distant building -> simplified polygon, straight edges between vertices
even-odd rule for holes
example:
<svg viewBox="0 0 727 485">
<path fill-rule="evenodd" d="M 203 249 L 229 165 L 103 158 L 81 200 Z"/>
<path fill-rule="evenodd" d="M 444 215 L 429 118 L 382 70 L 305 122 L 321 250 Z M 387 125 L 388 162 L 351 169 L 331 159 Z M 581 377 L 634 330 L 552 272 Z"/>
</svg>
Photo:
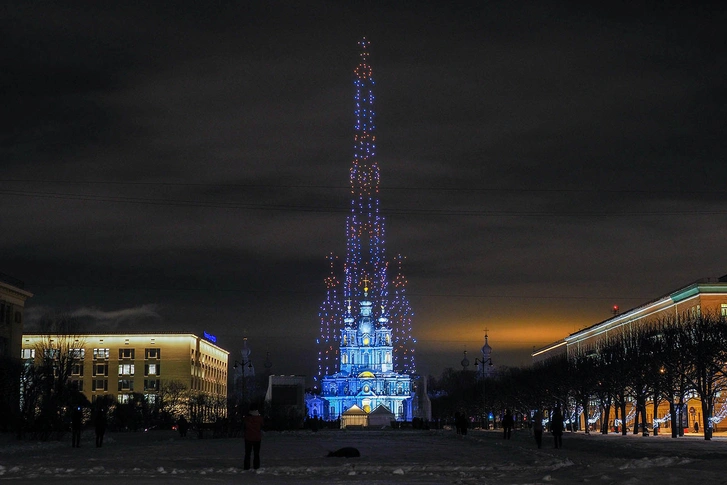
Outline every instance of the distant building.
<svg viewBox="0 0 727 485">
<path fill-rule="evenodd" d="M 391 411 L 397 420 L 411 420 L 413 416 L 412 402 L 413 390 L 411 375 L 396 373 L 393 369 L 393 354 L 391 330 L 386 326 L 387 320 L 384 316 L 378 318 L 377 326 L 372 316 L 371 301 L 365 298 L 360 303 L 360 313 L 355 319 L 349 311 L 341 337 L 339 371 L 331 375 L 324 376 L 321 381 L 321 398 L 327 403 L 321 417 L 332 420 L 339 419 L 343 413 L 355 405 L 367 414 L 382 404 Z M 309 416 L 316 417 L 314 407 L 309 405 Z"/>
<path fill-rule="evenodd" d="M 44 352 L 68 351 L 77 358 L 78 362 L 73 368 L 71 381 L 92 403 L 101 396 L 111 396 L 118 402 L 127 402 L 132 393 L 141 393 L 150 401 L 156 400 L 160 388 L 166 383 L 174 381 L 182 383 L 187 389 L 204 393 L 214 398 L 227 399 L 228 367 L 229 352 L 208 340 L 189 333 L 103 334 L 55 335 L 51 334 L 29 333 L 22 336 L 22 350 L 17 353 L 27 362 L 40 360 Z"/>
<path fill-rule="evenodd" d="M 703 312 L 719 316 L 727 316 L 727 275 L 717 278 L 704 278 L 660 297 L 571 334 L 563 339 L 536 350 L 532 354 L 532 359 L 534 363 L 543 361 L 559 355 L 571 355 L 575 352 L 591 347 L 601 339 L 611 334 L 667 316 L 679 316 L 689 314 L 699 315 Z"/>
<path fill-rule="evenodd" d="M 272 425 L 289 429 L 293 429 L 301 426 L 306 415 L 305 384 L 305 376 L 293 375 L 286 376 L 280 375 L 270 375 L 268 381 L 268 386 L 265 398 L 267 408 L 274 422 Z"/>
<path fill-rule="evenodd" d="M 0 273 L 0 359 L 6 359 L 17 360 L 20 356 L 21 341 L 23 332 L 24 312 L 25 301 L 34 295 L 24 289 L 24 282 Z"/>
<path fill-rule="evenodd" d="M 18 421 L 18 415 L 20 407 L 20 379 L 21 363 L 20 358 L 24 319 L 24 309 L 25 301 L 34 295 L 24 289 L 24 282 L 0 273 L 0 432 L 13 428 Z"/>
</svg>

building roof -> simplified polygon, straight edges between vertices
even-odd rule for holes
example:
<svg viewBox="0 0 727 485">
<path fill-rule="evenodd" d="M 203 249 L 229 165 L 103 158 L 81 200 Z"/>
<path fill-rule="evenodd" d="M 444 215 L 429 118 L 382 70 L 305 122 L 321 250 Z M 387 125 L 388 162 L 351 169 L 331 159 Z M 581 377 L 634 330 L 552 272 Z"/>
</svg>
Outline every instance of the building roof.
<svg viewBox="0 0 727 485">
<path fill-rule="evenodd" d="M 355 404 L 349 408 L 349 409 L 342 413 L 343 416 L 365 415 L 369 414 L 367 413 L 362 409 Z"/>
<path fill-rule="evenodd" d="M 392 416 L 393 418 L 394 414 L 385 406 L 386 405 L 380 404 L 375 410 L 370 413 L 370 415 L 375 416 L 379 415 L 386 416 Z"/>
</svg>

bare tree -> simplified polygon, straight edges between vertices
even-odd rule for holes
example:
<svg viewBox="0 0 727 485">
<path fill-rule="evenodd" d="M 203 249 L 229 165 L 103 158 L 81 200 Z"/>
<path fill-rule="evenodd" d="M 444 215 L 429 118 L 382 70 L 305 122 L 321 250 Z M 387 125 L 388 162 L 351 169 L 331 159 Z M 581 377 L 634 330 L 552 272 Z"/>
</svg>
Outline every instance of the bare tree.
<svg viewBox="0 0 727 485">
<path fill-rule="evenodd" d="M 87 404 L 87 400 L 72 384 L 71 375 L 82 365 L 84 342 L 83 338 L 75 333 L 76 323 L 65 315 L 46 317 L 41 323 L 46 337 L 36 345 L 21 374 L 21 418 L 18 424 L 20 428 L 18 433 L 21 437 L 25 428 L 31 429 L 42 439 L 47 439 L 54 433 L 61 433 L 66 430 L 72 406 Z"/>
<path fill-rule="evenodd" d="M 727 362 L 727 326 L 723 318 L 717 318 L 710 314 L 696 314 L 685 320 L 681 326 L 682 332 L 680 333 L 683 343 L 681 350 L 691 357 L 691 365 L 686 374 L 686 379 L 701 399 L 703 427 L 705 440 L 710 440 L 712 433 L 712 419 L 715 401 L 718 395 L 727 389 L 727 377 L 725 371 L 725 362 Z"/>
</svg>

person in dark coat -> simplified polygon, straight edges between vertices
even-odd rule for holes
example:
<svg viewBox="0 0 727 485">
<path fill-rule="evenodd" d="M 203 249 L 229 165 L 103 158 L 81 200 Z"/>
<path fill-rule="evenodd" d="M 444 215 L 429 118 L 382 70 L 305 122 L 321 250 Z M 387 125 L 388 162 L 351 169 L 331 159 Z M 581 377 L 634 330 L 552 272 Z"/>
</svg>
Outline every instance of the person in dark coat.
<svg viewBox="0 0 727 485">
<path fill-rule="evenodd" d="M 96 440 L 96 447 L 102 447 L 104 434 L 106 429 L 107 421 L 106 409 L 102 406 L 98 406 L 94 419 L 95 434 Z"/>
<path fill-rule="evenodd" d="M 189 426 L 189 424 L 185 417 L 182 415 L 179 419 L 177 423 L 178 430 L 180 434 L 180 437 L 186 437 Z"/>
<path fill-rule="evenodd" d="M 244 470 L 249 470 L 251 454 L 253 454 L 253 468 L 257 470 L 260 466 L 260 450 L 262 434 L 263 418 L 260 414 L 256 404 L 251 404 L 248 415 L 244 419 L 244 433 L 245 445 Z"/>
<path fill-rule="evenodd" d="M 75 406 L 71 414 L 72 441 L 72 447 L 80 447 L 81 430 L 83 419 L 83 414 L 81 406 Z"/>
<path fill-rule="evenodd" d="M 459 435 L 460 433 L 463 437 L 467 434 L 468 426 L 468 419 L 466 414 L 465 413 L 461 413 L 458 419 L 458 424 L 457 424 L 459 431 Z"/>
<path fill-rule="evenodd" d="M 534 435 L 537 446 L 540 449 L 542 445 L 543 428 L 542 419 L 542 411 L 538 410 L 534 413 L 532 426 Z"/>
<path fill-rule="evenodd" d="M 563 423 L 563 416 L 559 406 L 556 406 L 553 412 L 551 420 L 551 431 L 554 437 L 555 448 L 562 448 L 562 437 L 564 428 Z"/>
<path fill-rule="evenodd" d="M 503 439 L 510 439 L 512 430 L 514 426 L 514 419 L 512 414 L 510 410 L 506 410 L 504 416 L 502 420 L 503 432 Z"/>
</svg>

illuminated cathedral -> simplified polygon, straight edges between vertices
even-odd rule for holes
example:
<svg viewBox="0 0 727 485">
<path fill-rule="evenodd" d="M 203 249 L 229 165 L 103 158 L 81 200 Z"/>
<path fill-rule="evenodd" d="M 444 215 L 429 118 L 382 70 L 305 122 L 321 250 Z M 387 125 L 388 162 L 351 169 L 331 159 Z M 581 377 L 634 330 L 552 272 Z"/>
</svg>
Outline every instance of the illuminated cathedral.
<svg viewBox="0 0 727 485">
<path fill-rule="evenodd" d="M 351 209 L 346 221 L 346 257 L 340 269 L 336 255 L 329 255 L 330 273 L 325 281 L 327 292 L 320 309 L 320 330 L 316 394 L 307 398 L 308 416 L 334 420 L 351 411 L 380 414 L 389 411 L 397 421 L 410 421 L 417 413 L 414 349 L 415 341 L 411 335 L 412 313 L 406 293 L 406 279 L 403 274 L 403 257 L 398 254 L 394 260 L 398 273 L 390 284 L 387 272 L 392 261 L 386 260 L 384 219 L 379 212 L 379 166 L 375 159 L 375 119 L 372 69 L 369 63 L 369 43 L 365 38 L 360 41 L 360 62 L 355 70 L 355 96 L 354 156 L 350 171 Z M 337 275 L 341 269 L 343 277 L 339 280 Z M 419 392 L 425 394 L 423 387 Z"/>
</svg>

